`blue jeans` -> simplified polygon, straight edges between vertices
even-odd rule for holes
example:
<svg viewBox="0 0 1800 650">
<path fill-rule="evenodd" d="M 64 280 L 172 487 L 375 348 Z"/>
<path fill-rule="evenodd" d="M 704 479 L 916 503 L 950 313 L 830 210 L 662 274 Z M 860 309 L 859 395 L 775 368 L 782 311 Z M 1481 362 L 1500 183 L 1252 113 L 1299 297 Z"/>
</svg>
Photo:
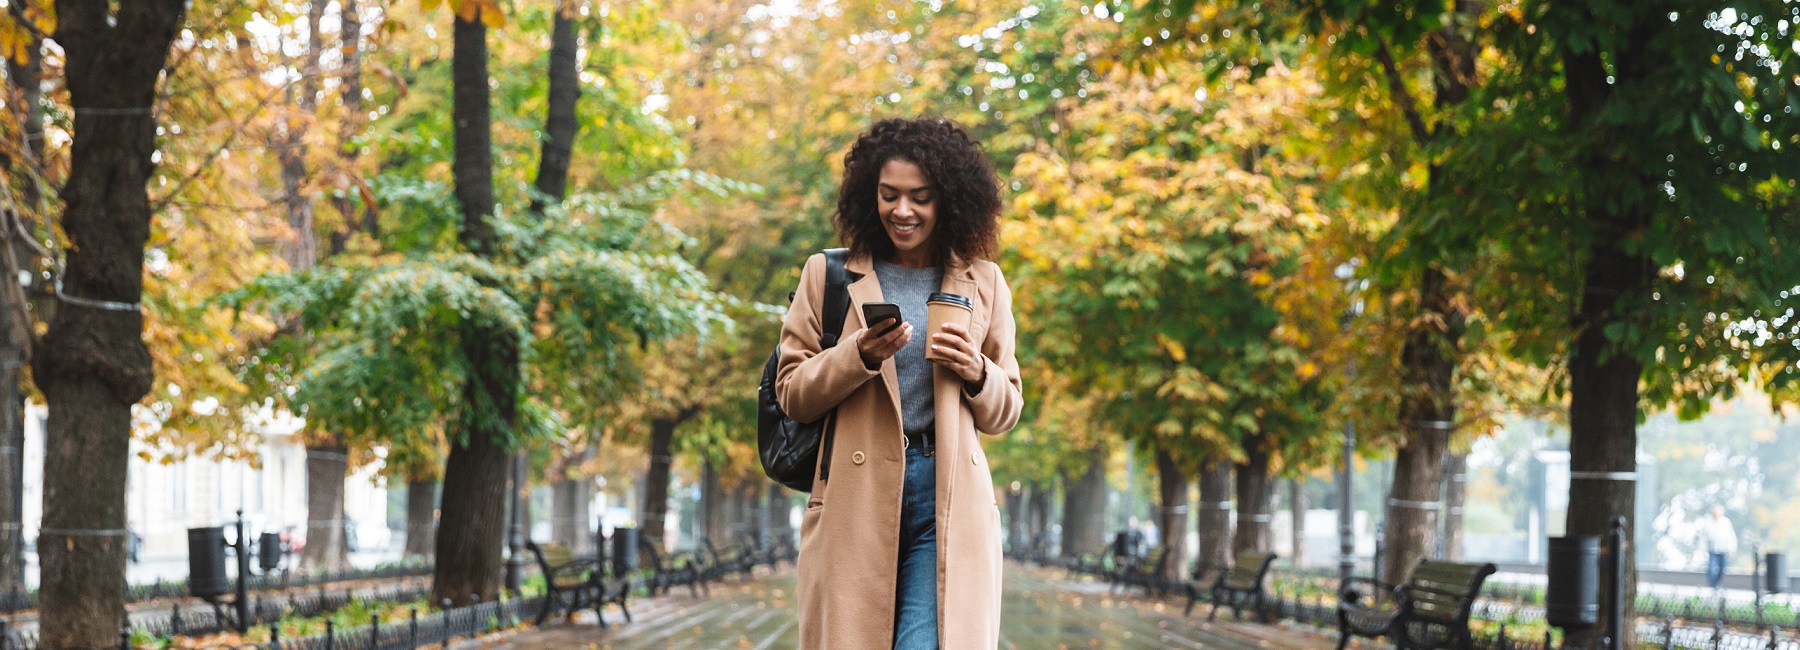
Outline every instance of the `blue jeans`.
<svg viewBox="0 0 1800 650">
<path fill-rule="evenodd" d="M 1709 552 L 1708 557 L 1708 561 L 1707 578 L 1709 587 L 1716 589 L 1721 581 L 1726 567 L 1727 557 L 1726 553 L 1714 552 Z"/>
<path fill-rule="evenodd" d="M 899 547 L 894 650 L 934 650 L 938 648 L 937 567 L 937 538 L 935 526 L 935 458 L 918 448 L 909 448 L 906 453 L 906 460 Z"/>
</svg>

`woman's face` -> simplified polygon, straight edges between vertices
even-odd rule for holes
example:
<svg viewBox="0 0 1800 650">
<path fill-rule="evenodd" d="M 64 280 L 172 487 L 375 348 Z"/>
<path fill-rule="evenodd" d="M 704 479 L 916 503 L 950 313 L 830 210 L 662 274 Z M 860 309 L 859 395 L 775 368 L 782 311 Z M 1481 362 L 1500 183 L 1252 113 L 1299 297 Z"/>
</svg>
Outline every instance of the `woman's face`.
<svg viewBox="0 0 1800 650">
<path fill-rule="evenodd" d="M 928 246 L 935 223 L 935 189 L 930 186 L 922 169 L 913 162 L 895 158 L 886 162 L 880 171 L 878 183 L 878 214 L 887 233 L 894 245 L 897 257 L 903 260 L 919 261 L 927 258 L 930 250 Z"/>
</svg>

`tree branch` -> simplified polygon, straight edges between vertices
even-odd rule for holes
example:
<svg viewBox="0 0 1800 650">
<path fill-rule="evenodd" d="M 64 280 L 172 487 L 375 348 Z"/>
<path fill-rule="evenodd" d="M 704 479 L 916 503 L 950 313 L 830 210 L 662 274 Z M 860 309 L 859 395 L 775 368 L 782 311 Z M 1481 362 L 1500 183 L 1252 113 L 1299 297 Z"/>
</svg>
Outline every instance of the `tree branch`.
<svg viewBox="0 0 1800 650">
<path fill-rule="evenodd" d="M 1418 110 L 1416 101 L 1406 87 L 1390 50 L 1384 41 L 1378 41 L 1378 46 L 1374 55 L 1382 67 L 1390 93 L 1406 118 L 1415 141 L 1422 145 L 1430 143 L 1431 136 Z"/>
</svg>

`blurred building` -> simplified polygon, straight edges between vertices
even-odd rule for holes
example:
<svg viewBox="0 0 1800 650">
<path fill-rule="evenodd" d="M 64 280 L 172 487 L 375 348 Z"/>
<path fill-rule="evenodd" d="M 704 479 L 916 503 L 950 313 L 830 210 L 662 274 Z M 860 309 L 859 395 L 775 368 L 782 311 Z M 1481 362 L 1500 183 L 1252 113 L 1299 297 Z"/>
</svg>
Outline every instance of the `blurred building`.
<svg viewBox="0 0 1800 650">
<path fill-rule="evenodd" d="M 216 461 L 196 456 L 166 464 L 159 460 L 166 454 L 134 440 L 127 480 L 127 517 L 129 529 L 143 538 L 142 558 L 185 557 L 187 528 L 232 524 L 239 509 L 243 509 L 252 534 L 304 529 L 307 523 L 306 450 L 294 436 L 299 421 L 290 419 L 259 432 L 263 438 L 256 465 L 246 461 Z M 354 531 L 355 551 L 383 551 L 403 541 L 388 529 L 389 493 L 375 466 L 364 467 L 346 479 L 346 517 Z M 47 409 L 41 404 L 27 404 L 25 421 L 23 530 L 27 541 L 35 540 L 42 513 L 44 444 Z"/>
</svg>

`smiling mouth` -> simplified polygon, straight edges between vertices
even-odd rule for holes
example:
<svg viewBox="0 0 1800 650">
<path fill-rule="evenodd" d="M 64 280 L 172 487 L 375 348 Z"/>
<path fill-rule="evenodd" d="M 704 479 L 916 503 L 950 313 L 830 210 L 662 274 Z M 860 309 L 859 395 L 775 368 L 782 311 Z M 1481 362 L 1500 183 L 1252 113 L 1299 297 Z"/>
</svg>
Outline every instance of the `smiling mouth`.
<svg viewBox="0 0 1800 650">
<path fill-rule="evenodd" d="M 896 223 L 892 225 L 896 233 L 901 234 L 910 234 L 916 231 L 921 224 L 908 224 L 904 225 Z"/>
</svg>

